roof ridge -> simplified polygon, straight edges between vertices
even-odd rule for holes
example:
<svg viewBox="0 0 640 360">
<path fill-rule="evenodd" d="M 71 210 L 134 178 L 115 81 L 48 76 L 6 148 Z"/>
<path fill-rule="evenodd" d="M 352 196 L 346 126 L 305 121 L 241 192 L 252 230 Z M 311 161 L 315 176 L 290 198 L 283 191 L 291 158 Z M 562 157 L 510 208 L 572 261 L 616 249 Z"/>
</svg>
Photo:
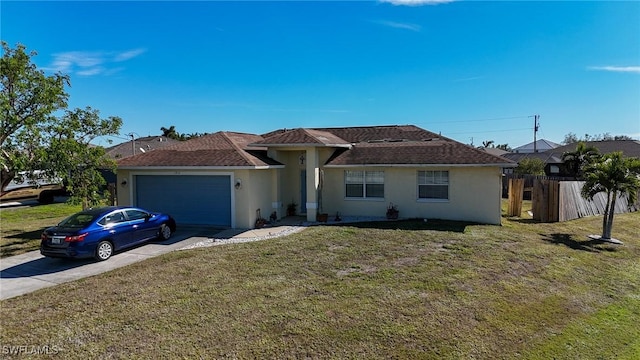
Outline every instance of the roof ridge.
<svg viewBox="0 0 640 360">
<path fill-rule="evenodd" d="M 230 138 L 228 134 L 230 133 L 234 133 L 236 132 L 223 131 L 221 132 L 224 138 L 232 147 L 234 149 L 239 153 L 242 158 L 243 158 L 249 163 L 253 165 L 257 165 L 256 164 L 252 156 L 251 156 L 242 148 Z M 245 135 L 251 135 L 253 136 L 254 134 L 243 134 Z M 263 138 L 261 136 L 257 135 L 254 136 L 257 136 L 261 138 Z M 238 134 L 242 134 L 244 133 L 235 133 Z"/>
<path fill-rule="evenodd" d="M 318 139 L 316 135 L 313 134 L 308 130 L 321 131 L 323 130 L 319 130 L 307 128 L 300 128 L 306 135 L 310 137 L 317 143 L 318 143 L 322 144 L 323 142 Z"/>
</svg>

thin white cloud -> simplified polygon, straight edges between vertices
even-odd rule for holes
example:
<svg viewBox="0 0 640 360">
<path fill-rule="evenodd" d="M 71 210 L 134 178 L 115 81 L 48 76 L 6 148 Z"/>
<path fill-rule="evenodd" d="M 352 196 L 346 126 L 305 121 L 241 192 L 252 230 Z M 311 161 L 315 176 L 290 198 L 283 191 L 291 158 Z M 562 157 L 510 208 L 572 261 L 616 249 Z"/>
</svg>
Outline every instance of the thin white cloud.
<svg viewBox="0 0 640 360">
<path fill-rule="evenodd" d="M 111 75 L 122 70 L 122 67 L 110 67 L 113 63 L 126 61 L 138 56 L 145 52 L 145 49 L 133 49 L 120 52 L 108 52 L 98 51 L 94 52 L 84 51 L 75 51 L 53 54 L 54 59 L 51 64 L 44 69 L 46 70 L 68 74 L 75 74 L 81 76 Z"/>
<path fill-rule="evenodd" d="M 591 66 L 587 69 L 592 70 L 605 71 L 614 72 L 635 73 L 636 73 L 640 74 L 640 66 Z"/>
<path fill-rule="evenodd" d="M 408 30 L 416 32 L 420 32 L 422 28 L 420 25 L 409 23 L 404 23 L 391 21 L 381 20 L 379 21 L 374 21 L 375 23 L 386 26 L 394 28 Z"/>
<path fill-rule="evenodd" d="M 387 3 L 398 6 L 415 6 L 432 5 L 436 5 L 450 3 L 457 0 L 380 0 L 380 2 Z"/>
<path fill-rule="evenodd" d="M 128 60 L 138 56 L 142 54 L 147 50 L 145 49 L 140 48 L 138 49 L 134 49 L 118 53 L 114 56 L 114 61 L 119 62 Z"/>
</svg>

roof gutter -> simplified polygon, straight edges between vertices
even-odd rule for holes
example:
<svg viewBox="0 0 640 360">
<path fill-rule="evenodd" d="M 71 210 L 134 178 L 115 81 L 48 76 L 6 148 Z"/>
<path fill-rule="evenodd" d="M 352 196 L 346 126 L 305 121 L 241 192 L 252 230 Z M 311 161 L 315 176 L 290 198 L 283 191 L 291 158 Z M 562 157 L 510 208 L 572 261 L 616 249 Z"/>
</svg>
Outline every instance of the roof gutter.
<svg viewBox="0 0 640 360">
<path fill-rule="evenodd" d="M 117 169 L 126 170 L 165 170 L 163 171 L 172 170 L 227 170 L 257 170 L 280 169 L 284 169 L 286 165 L 265 165 L 261 166 L 118 166 Z"/>
<path fill-rule="evenodd" d="M 342 168 L 365 167 L 381 167 L 404 168 L 427 167 L 493 167 L 514 168 L 519 165 L 516 163 L 501 163 L 479 164 L 434 164 L 429 164 L 360 164 L 338 165 L 324 165 L 325 168 Z"/>
<path fill-rule="evenodd" d="M 294 144 L 249 144 L 246 146 L 259 147 L 283 147 L 287 148 L 292 147 L 290 148 L 311 147 L 327 147 L 346 148 L 350 149 L 352 146 L 352 144 L 327 144 L 321 143 L 323 144 L 313 143 L 298 143 Z"/>
</svg>

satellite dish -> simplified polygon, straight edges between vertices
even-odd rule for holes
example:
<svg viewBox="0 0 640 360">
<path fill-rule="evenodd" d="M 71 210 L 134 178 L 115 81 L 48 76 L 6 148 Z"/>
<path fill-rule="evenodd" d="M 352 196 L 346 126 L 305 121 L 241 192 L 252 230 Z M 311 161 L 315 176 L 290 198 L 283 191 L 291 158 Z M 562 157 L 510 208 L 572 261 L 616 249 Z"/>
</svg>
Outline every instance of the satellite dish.
<svg viewBox="0 0 640 360">
<path fill-rule="evenodd" d="M 147 152 L 142 148 L 139 148 L 139 150 L 143 153 Z"/>
</svg>

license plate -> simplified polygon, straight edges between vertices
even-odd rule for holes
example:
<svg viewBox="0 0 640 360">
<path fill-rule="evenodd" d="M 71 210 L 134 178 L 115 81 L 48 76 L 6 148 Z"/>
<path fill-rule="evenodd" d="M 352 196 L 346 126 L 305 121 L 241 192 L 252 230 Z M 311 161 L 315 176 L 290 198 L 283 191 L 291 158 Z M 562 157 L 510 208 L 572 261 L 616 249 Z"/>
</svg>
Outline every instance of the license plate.
<svg viewBox="0 0 640 360">
<path fill-rule="evenodd" d="M 52 237 L 51 239 L 51 243 L 54 244 L 62 244 L 64 240 L 64 237 Z"/>
</svg>

